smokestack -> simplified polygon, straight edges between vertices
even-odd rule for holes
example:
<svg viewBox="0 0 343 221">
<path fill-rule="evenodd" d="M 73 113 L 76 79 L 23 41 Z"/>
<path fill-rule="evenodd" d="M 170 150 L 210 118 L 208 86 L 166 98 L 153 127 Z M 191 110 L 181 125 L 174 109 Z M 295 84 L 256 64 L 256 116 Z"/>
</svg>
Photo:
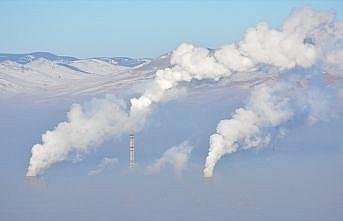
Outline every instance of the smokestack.
<svg viewBox="0 0 343 221">
<path fill-rule="evenodd" d="M 129 153 L 130 151 L 129 156 L 129 166 L 132 170 L 135 166 L 134 153 L 135 149 L 134 144 L 134 134 L 133 130 L 131 130 L 130 134 L 130 138 Z"/>
</svg>

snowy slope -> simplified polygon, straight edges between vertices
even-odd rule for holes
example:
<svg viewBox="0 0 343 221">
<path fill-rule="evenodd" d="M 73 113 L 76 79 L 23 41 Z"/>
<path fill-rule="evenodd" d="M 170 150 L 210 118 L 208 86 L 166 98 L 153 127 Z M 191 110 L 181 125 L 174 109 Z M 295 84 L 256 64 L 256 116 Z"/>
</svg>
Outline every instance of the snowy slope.
<svg viewBox="0 0 343 221">
<path fill-rule="evenodd" d="M 140 84 L 149 82 L 153 77 L 156 70 L 163 69 L 170 66 L 170 59 L 171 53 L 165 54 L 155 59 L 137 59 L 121 57 L 108 58 L 106 57 L 83 59 L 65 56 L 59 56 L 45 52 L 37 52 L 29 54 L 0 54 L 0 99 L 16 96 L 28 96 L 39 97 L 45 99 L 52 99 L 63 98 L 74 99 L 79 97 L 100 95 L 109 93 L 113 93 L 129 89 Z M 258 74 L 254 75 L 250 74 L 246 75 L 236 75 L 215 84 L 203 82 L 197 85 L 196 82 L 191 89 L 197 89 L 192 91 L 192 95 L 210 90 L 219 91 L 225 88 L 235 86 L 240 86 L 248 87 L 274 79 L 273 74 Z"/>
<path fill-rule="evenodd" d="M 150 63 L 151 59 L 137 59 L 120 57 L 110 58 L 100 58 L 80 59 L 64 56 L 57 56 L 50 53 L 42 52 L 27 54 L 0 54 L 0 97 L 19 95 L 31 95 L 47 97 L 86 95 L 92 93 L 98 94 L 105 93 L 131 86 L 133 83 L 143 81 L 151 78 L 153 70 L 148 68 L 137 70 L 146 64 Z"/>
</svg>

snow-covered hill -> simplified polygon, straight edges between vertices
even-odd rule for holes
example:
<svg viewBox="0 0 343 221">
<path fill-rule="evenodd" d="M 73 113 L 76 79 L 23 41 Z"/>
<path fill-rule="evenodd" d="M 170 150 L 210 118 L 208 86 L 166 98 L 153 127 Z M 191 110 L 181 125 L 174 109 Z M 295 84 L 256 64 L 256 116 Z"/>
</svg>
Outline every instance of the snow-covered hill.
<svg viewBox="0 0 343 221">
<path fill-rule="evenodd" d="M 146 83 L 152 79 L 156 70 L 163 69 L 170 66 L 170 61 L 171 53 L 167 53 L 155 59 L 139 59 L 120 57 L 109 58 L 105 57 L 82 59 L 66 56 L 59 56 L 45 52 L 36 52 L 29 54 L 0 54 L 0 99 L 9 98 L 17 96 L 24 96 L 37 97 L 45 99 L 54 99 L 58 98 L 67 99 L 74 99 L 80 97 L 101 95 L 125 90 L 142 83 Z M 266 81 L 273 80 L 273 74 L 255 74 L 246 74 L 235 75 L 216 84 L 203 84 L 199 85 L 195 84 L 194 88 L 205 87 L 211 90 L 220 90 L 224 87 L 239 86 L 251 86 Z M 199 90 L 195 90 L 193 95 L 197 94 Z"/>
<path fill-rule="evenodd" d="M 156 67 L 162 68 L 169 66 L 169 59 L 164 58 L 150 59 L 137 59 L 121 57 L 108 58 L 106 57 L 83 59 L 65 56 L 59 56 L 45 52 L 36 52 L 29 54 L 0 54 L 0 97 L 4 97 L 22 95 L 30 95 L 47 97 L 68 96 L 109 93 L 121 89 L 129 87 L 134 83 L 150 79 Z M 156 65 L 149 65 L 153 63 Z"/>
</svg>

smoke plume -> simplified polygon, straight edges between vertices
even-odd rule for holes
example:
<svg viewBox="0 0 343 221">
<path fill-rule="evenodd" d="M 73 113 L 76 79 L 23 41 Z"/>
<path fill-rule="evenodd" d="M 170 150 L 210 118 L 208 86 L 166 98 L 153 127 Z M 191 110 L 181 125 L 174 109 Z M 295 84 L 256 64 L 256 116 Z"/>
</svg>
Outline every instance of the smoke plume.
<svg viewBox="0 0 343 221">
<path fill-rule="evenodd" d="M 271 129 L 276 128 L 278 131 L 277 138 L 283 138 L 287 132 L 287 122 L 296 117 L 300 120 L 304 118 L 308 125 L 311 126 L 319 121 L 328 121 L 335 118 L 339 114 L 336 107 L 336 102 L 339 96 L 336 91 L 325 90 L 321 87 L 308 85 L 299 84 L 299 79 L 293 79 L 291 77 L 281 80 L 273 85 L 259 85 L 253 90 L 245 107 L 236 109 L 231 118 L 227 119 L 221 120 L 217 126 L 216 133 L 210 136 L 210 147 L 203 172 L 205 177 L 212 177 L 215 165 L 223 155 L 233 153 L 241 149 L 249 149 L 255 147 L 267 145 L 271 140 Z"/>
<path fill-rule="evenodd" d="M 87 153 L 100 144 L 109 137 L 119 135 L 130 130 L 130 128 L 134 126 L 137 128 L 144 124 L 145 114 L 144 112 L 137 113 L 134 115 L 127 115 L 125 103 L 112 97 L 108 96 L 103 99 L 94 99 L 86 103 L 82 106 L 77 104 L 73 105 L 67 116 L 67 121 L 59 123 L 52 131 L 48 130 L 42 136 L 42 144 L 37 144 L 32 147 L 32 156 L 30 160 L 27 176 L 36 176 L 41 174 L 52 165 L 63 160 L 67 159 L 70 154 L 75 153 L 78 155 L 82 155 Z"/>
<path fill-rule="evenodd" d="M 255 89 L 252 93 L 249 102 L 245 108 L 238 108 L 232 116 L 231 119 L 225 119 L 220 121 L 217 127 L 216 133 L 210 136 L 210 146 L 208 155 L 206 159 L 204 174 L 205 177 L 211 177 L 215 166 L 218 161 L 224 154 L 228 154 L 236 152 L 240 148 L 246 149 L 269 143 L 270 136 L 263 133 L 263 129 L 277 126 L 287 121 L 293 114 L 292 108 L 290 106 L 288 98 L 278 94 L 283 94 L 286 86 L 282 85 L 279 85 L 272 87 L 264 85 Z"/>
<path fill-rule="evenodd" d="M 131 110 L 142 109 L 148 107 L 153 103 L 157 103 L 163 98 L 166 91 L 171 88 L 175 87 L 181 82 L 189 82 L 193 80 L 202 80 L 206 79 L 215 80 L 230 76 L 234 73 L 247 72 L 255 72 L 263 66 L 269 65 L 282 70 L 298 67 L 308 68 L 316 64 L 327 63 L 335 64 L 337 68 L 341 68 L 340 64 L 343 35 L 343 21 L 336 19 L 336 15 L 334 11 L 316 11 L 309 7 L 302 8 L 293 10 L 289 17 L 285 20 L 280 30 L 270 28 L 266 22 L 261 22 L 254 28 L 249 28 L 246 32 L 243 40 L 236 43 L 225 45 L 215 50 L 197 47 L 190 44 L 181 44 L 173 53 L 171 59 L 172 68 L 157 71 L 153 84 L 145 92 L 140 98 L 131 98 Z"/>
<path fill-rule="evenodd" d="M 186 140 L 179 145 L 173 147 L 164 152 L 161 158 L 157 159 L 153 164 L 146 167 L 146 171 L 148 174 L 152 174 L 160 172 L 160 170 L 164 167 L 168 165 L 170 165 L 174 168 L 174 172 L 176 176 L 181 176 L 182 171 L 186 168 L 188 161 L 190 157 L 190 154 L 193 148 Z"/>
<path fill-rule="evenodd" d="M 55 129 L 42 135 L 42 144 L 33 145 L 27 176 L 35 176 L 42 173 L 53 164 L 65 160 L 72 152 L 87 153 L 91 149 L 99 145 L 105 140 L 128 131 L 134 125 L 143 126 L 146 116 L 151 110 L 152 104 L 156 104 L 164 100 L 167 92 L 176 87 L 182 82 L 190 82 L 196 80 L 210 80 L 217 81 L 235 74 L 267 71 L 272 68 L 279 71 L 288 70 L 296 67 L 307 68 L 316 67 L 330 73 L 342 76 L 342 64 L 343 22 L 336 19 L 335 11 L 316 11 L 309 7 L 295 9 L 285 20 L 281 28 L 277 29 L 270 28 L 266 22 L 261 22 L 254 28 L 249 28 L 241 41 L 226 45 L 214 50 L 195 46 L 190 44 L 182 44 L 173 51 L 170 62 L 172 67 L 156 71 L 154 79 L 141 96 L 130 99 L 131 106 L 126 109 L 120 102 L 109 99 L 91 101 L 84 106 L 74 105 L 68 114 L 68 120 L 57 125 Z M 253 121 L 249 131 L 261 126 L 278 124 L 254 113 L 255 109 L 249 111 L 250 105 L 247 109 L 237 110 L 235 123 L 243 117 Z M 216 161 L 220 154 L 215 154 L 208 159 Z M 213 138 L 213 142 L 223 142 L 219 139 Z M 250 141 L 259 142 L 249 138 Z M 208 174 L 212 174 L 210 168 Z"/>
</svg>

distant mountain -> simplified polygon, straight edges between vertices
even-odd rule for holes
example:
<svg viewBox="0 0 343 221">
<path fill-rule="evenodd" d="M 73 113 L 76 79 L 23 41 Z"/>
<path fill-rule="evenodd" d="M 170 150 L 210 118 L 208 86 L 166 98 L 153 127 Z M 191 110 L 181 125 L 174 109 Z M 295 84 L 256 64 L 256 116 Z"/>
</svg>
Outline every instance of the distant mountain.
<svg viewBox="0 0 343 221">
<path fill-rule="evenodd" d="M 47 52 L 32 52 L 34 53 L 22 54 L 12 54 L 0 53 L 0 62 L 7 61 L 12 61 L 21 64 L 26 64 L 32 61 L 42 58 L 52 61 L 58 61 L 65 62 L 78 60 L 78 59 L 73 57 L 67 56 L 58 56 L 54 54 Z"/>
<path fill-rule="evenodd" d="M 0 53 L 0 62 L 7 61 L 11 61 L 15 62 L 19 64 L 26 64 L 39 59 L 45 59 L 51 61 L 55 61 L 66 63 L 79 60 L 84 60 L 86 59 L 81 59 L 69 56 L 61 56 L 57 55 L 47 52 L 34 52 L 32 53 L 20 54 L 16 54 Z M 96 59 L 119 65 L 120 66 L 130 67 L 134 67 L 142 64 L 151 59 L 144 58 L 134 59 L 136 58 L 122 57 L 114 57 L 112 58 L 108 57 L 96 57 L 91 59 Z"/>
</svg>

